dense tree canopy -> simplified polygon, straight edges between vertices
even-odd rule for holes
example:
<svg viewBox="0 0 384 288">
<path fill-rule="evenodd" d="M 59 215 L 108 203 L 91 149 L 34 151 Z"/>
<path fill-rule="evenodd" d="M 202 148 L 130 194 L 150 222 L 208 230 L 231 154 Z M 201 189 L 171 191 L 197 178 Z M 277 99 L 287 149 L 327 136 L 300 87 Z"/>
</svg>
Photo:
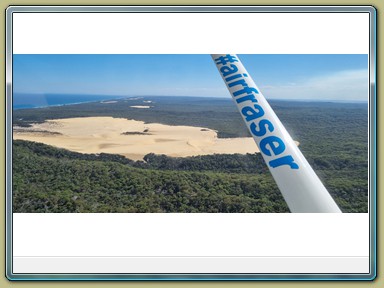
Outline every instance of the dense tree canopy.
<svg viewBox="0 0 384 288">
<path fill-rule="evenodd" d="M 13 142 L 13 212 L 250 212 L 285 212 L 289 211 L 260 154 L 213 155 L 179 158 L 174 158 L 163 155 L 147 154 L 143 161 L 133 161 L 119 155 L 105 154 L 81 154 L 37 143 L 18 140 Z M 368 212 L 368 123 L 367 106 L 362 104 L 311 103 L 301 102 L 272 102 L 272 106 L 294 139 L 300 142 L 300 148 L 343 212 Z M 249 135 L 236 108 L 230 101 L 195 98 L 191 97 L 187 99 L 152 97 L 152 110 L 129 108 L 142 102 L 120 100 L 113 104 L 91 103 L 34 109 L 14 110 L 14 125 L 26 126 L 34 122 L 41 122 L 47 119 L 94 116 L 112 116 L 173 125 L 189 125 L 217 129 L 219 137 L 236 137 Z"/>
<path fill-rule="evenodd" d="M 13 212 L 249 212 L 285 212 L 289 211 L 273 179 L 259 155 L 215 155 L 181 158 L 173 158 L 162 155 L 148 154 L 145 158 L 148 162 L 134 162 L 118 155 L 108 154 L 93 155 L 76 153 L 38 143 L 16 140 L 13 146 Z M 349 179 L 349 173 L 341 173 L 335 178 L 334 171 L 321 170 L 326 185 L 344 212 L 367 212 L 367 190 L 366 180 Z"/>
</svg>

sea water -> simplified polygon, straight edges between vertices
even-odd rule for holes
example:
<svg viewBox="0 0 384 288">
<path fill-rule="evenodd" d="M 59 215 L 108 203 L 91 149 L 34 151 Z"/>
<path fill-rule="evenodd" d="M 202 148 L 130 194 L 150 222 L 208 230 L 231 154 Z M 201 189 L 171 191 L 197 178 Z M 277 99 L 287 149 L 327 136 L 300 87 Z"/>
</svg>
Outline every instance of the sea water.
<svg viewBox="0 0 384 288">
<path fill-rule="evenodd" d="M 90 102 L 103 101 L 108 101 L 110 100 L 124 98 L 123 96 L 99 95 L 67 94 L 34 94 L 18 93 L 14 93 L 13 98 L 13 110 L 19 109 L 36 108 L 40 107 L 57 106 Z"/>
</svg>

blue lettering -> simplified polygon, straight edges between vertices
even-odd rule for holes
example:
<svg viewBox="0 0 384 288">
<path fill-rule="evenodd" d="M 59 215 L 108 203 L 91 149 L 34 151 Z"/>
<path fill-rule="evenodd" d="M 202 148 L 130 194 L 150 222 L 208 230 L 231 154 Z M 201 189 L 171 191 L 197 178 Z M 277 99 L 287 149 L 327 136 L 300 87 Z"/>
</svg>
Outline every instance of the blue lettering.
<svg viewBox="0 0 384 288">
<path fill-rule="evenodd" d="M 244 87 L 248 87 L 248 85 L 244 79 L 240 79 L 242 80 L 235 81 L 228 84 L 229 87 L 232 87 L 238 85 L 242 85 Z"/>
<path fill-rule="evenodd" d="M 220 72 L 222 73 L 223 77 L 225 77 L 232 74 L 237 72 L 238 70 L 237 66 L 233 64 L 229 65 L 234 69 L 229 68 L 231 67 L 225 66 L 224 66 L 220 68 Z"/>
<path fill-rule="evenodd" d="M 225 55 L 227 56 L 220 56 L 220 57 L 215 59 L 216 63 L 217 64 L 226 65 L 228 61 L 229 62 L 231 63 L 235 62 L 239 62 L 238 61 L 236 57 L 229 54 Z"/>
<path fill-rule="evenodd" d="M 268 136 L 260 141 L 260 148 L 263 153 L 268 156 L 272 156 L 271 151 L 266 147 L 269 146 L 272 151 L 274 155 L 278 155 L 284 152 L 285 148 L 285 144 L 284 143 L 279 137 L 275 136 Z"/>
<path fill-rule="evenodd" d="M 248 85 L 254 85 L 252 81 L 248 84 L 246 78 L 249 76 L 245 73 L 238 73 L 239 69 L 234 63 L 239 62 L 239 61 L 234 55 L 227 54 L 214 59 L 217 66 L 221 65 L 220 71 L 224 80 L 229 87 L 242 86 L 236 91 L 232 92 L 233 97 L 236 101 L 237 104 L 246 102 L 241 109 L 241 112 L 246 122 L 250 122 L 249 129 L 254 137 L 263 137 L 258 144 L 261 151 L 265 156 L 273 157 L 268 163 L 271 168 L 275 168 L 287 165 L 292 169 L 299 169 L 299 166 L 291 155 L 282 156 L 278 158 L 274 157 L 283 153 L 286 149 L 285 144 L 281 138 L 273 135 L 271 135 L 264 137 L 268 132 L 273 132 L 275 128 L 272 122 L 264 118 L 257 122 L 255 120 L 264 116 L 265 112 L 260 104 L 253 104 L 258 102 L 257 94 L 259 94 L 259 90 Z M 236 90 L 233 88 L 229 90 Z"/>
<path fill-rule="evenodd" d="M 253 94 L 249 94 L 240 98 L 237 98 L 236 101 L 237 103 L 241 103 L 245 101 L 258 102 L 254 95 Z"/>
<path fill-rule="evenodd" d="M 243 76 L 241 74 L 238 74 L 225 78 L 225 82 L 226 80 L 228 82 L 241 77 Z"/>
<path fill-rule="evenodd" d="M 256 92 L 254 93 L 259 94 L 258 90 L 254 88 L 246 86 L 247 87 L 245 87 L 241 90 L 235 91 L 233 94 L 233 96 L 238 96 L 242 94 L 249 94 L 253 92 Z"/>
<path fill-rule="evenodd" d="M 299 169 L 299 168 L 298 164 L 294 163 L 294 160 L 292 156 L 291 155 L 287 155 L 273 160 L 269 162 L 269 165 L 273 168 L 279 167 L 283 165 L 289 165 L 291 169 Z"/>
<path fill-rule="evenodd" d="M 228 82 L 241 77 L 244 76 L 244 77 L 248 77 L 248 75 L 244 73 L 245 74 L 238 74 L 225 78 L 225 82 L 226 81 Z"/>
<path fill-rule="evenodd" d="M 259 122 L 259 129 L 257 129 L 257 125 L 253 122 L 251 123 L 250 128 L 251 131 L 253 135 L 260 137 L 265 135 L 267 131 L 267 127 L 270 132 L 271 132 L 274 130 L 274 126 L 273 125 L 269 120 L 264 119 Z"/>
<path fill-rule="evenodd" d="M 246 106 L 243 108 L 242 108 L 241 112 L 244 116 L 247 122 L 251 121 L 263 116 L 264 115 L 264 111 L 260 105 L 254 104 L 255 110 L 251 107 L 250 106 Z"/>
</svg>

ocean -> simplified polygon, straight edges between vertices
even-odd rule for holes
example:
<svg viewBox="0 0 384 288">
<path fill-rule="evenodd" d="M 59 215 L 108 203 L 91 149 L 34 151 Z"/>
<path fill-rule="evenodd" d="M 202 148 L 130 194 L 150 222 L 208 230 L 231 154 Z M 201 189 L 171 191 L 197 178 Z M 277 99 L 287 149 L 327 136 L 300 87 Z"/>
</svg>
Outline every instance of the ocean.
<svg viewBox="0 0 384 288">
<path fill-rule="evenodd" d="M 37 94 L 17 93 L 13 93 L 13 109 L 15 110 L 20 109 L 35 108 L 53 106 L 58 106 L 72 104 L 101 101 L 125 98 L 126 96 L 97 95 L 70 94 Z"/>
</svg>

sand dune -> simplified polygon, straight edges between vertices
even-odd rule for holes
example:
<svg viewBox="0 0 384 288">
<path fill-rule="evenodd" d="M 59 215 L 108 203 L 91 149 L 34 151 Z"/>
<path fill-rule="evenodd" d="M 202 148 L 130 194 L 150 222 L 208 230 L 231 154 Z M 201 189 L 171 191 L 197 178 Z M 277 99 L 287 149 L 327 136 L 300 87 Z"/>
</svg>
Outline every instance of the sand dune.
<svg viewBox="0 0 384 288">
<path fill-rule="evenodd" d="M 163 154 L 175 157 L 181 157 L 214 154 L 252 153 L 259 152 L 254 140 L 250 137 L 221 139 L 217 137 L 216 131 L 202 127 L 180 126 L 173 126 L 154 123 L 147 124 L 141 121 L 107 117 L 88 117 L 84 118 L 74 118 L 50 120 L 40 124 L 34 124 L 31 128 L 19 127 L 14 127 L 14 139 L 20 139 L 39 142 L 58 147 L 82 153 L 108 153 L 119 154 L 134 160 L 141 160 L 147 153 Z"/>
<path fill-rule="evenodd" d="M 146 109 L 151 108 L 151 106 L 143 105 L 135 105 L 133 106 L 129 106 L 132 108 Z"/>
</svg>

